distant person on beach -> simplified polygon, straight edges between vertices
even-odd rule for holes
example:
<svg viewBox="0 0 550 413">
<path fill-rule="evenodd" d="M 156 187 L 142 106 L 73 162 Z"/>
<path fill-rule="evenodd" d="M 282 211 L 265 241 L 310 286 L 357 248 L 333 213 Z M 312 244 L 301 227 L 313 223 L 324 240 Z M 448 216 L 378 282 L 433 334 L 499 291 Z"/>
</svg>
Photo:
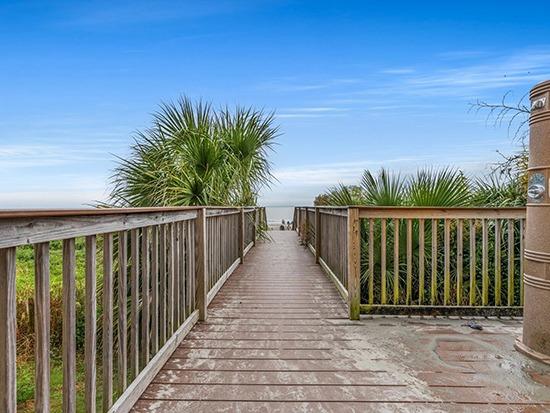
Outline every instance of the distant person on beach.
<svg viewBox="0 0 550 413">
<path fill-rule="evenodd" d="M 282 219 L 282 224 L 280 226 L 280 230 L 284 231 L 286 229 L 285 225 L 285 221 L 286 220 Z"/>
</svg>

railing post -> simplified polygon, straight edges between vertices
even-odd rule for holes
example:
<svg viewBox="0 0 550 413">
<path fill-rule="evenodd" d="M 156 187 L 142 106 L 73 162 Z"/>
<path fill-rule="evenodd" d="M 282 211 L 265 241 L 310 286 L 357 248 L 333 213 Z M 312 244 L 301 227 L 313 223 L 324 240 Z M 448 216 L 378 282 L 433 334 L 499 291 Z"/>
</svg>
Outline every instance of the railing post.
<svg viewBox="0 0 550 413">
<path fill-rule="evenodd" d="M 253 245 L 254 247 L 256 244 L 256 236 L 257 232 L 258 220 L 259 215 L 258 213 L 258 209 L 255 207 L 253 212 L 254 216 L 253 235 L 252 239 Z"/>
<path fill-rule="evenodd" d="M 0 335 L 0 411 L 8 413 L 15 413 L 16 409 L 16 292 L 15 288 L 16 274 L 16 248 L 10 248 L 0 249 L 0 330 L 2 333 Z"/>
<path fill-rule="evenodd" d="M 319 263 L 320 254 L 321 246 L 321 237 L 320 218 L 321 214 L 320 213 L 320 209 L 317 207 L 315 207 L 315 259 L 316 263 Z"/>
<path fill-rule="evenodd" d="M 349 316 L 351 320 L 359 320 L 360 316 L 360 228 L 359 209 L 355 207 L 349 207 L 347 211 L 348 212 L 347 221 L 347 260 L 348 294 Z"/>
<path fill-rule="evenodd" d="M 203 321 L 207 319 L 207 307 L 208 301 L 207 297 L 208 291 L 207 283 L 206 264 L 206 208 L 199 208 L 196 221 L 195 244 L 197 261 L 196 270 L 197 294 L 197 307 L 199 311 L 199 320 Z"/>
<path fill-rule="evenodd" d="M 305 210 L 305 225 L 303 237 L 304 244 L 307 246 L 309 241 L 309 216 L 308 209 L 307 207 L 303 210 Z"/>
<path fill-rule="evenodd" d="M 244 208 L 240 208 L 239 219 L 238 239 L 239 247 L 239 251 L 240 263 L 242 264 L 244 261 L 244 245 L 245 223 Z"/>
</svg>

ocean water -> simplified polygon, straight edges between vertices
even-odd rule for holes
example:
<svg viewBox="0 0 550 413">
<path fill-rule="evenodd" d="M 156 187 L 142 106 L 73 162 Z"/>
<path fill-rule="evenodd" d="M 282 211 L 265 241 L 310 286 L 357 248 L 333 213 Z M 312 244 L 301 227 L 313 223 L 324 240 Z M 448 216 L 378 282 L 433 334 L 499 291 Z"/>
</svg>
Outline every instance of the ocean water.
<svg viewBox="0 0 550 413">
<path fill-rule="evenodd" d="M 294 208 L 293 206 L 267 206 L 266 209 L 267 220 L 269 224 L 280 224 L 283 219 L 286 221 L 292 222 L 293 218 Z"/>
</svg>

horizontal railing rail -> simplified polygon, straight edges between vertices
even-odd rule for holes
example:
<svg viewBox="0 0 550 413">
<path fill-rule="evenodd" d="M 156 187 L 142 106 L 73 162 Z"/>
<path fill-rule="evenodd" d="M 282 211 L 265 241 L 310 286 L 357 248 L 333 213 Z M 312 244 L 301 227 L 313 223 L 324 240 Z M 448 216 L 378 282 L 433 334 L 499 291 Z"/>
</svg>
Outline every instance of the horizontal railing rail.
<svg viewBox="0 0 550 413">
<path fill-rule="evenodd" d="M 19 252 L 32 248 L 29 252 L 34 262 L 34 317 L 33 330 L 35 354 L 35 411 L 50 412 L 51 328 L 51 271 L 59 261 L 50 257 L 60 256 L 62 284 L 62 337 L 60 345 L 63 370 L 63 412 L 76 412 L 77 384 L 77 359 L 81 351 L 77 346 L 77 319 L 84 319 L 83 359 L 84 363 L 83 404 L 87 412 L 96 412 L 96 400 L 102 400 L 101 411 L 128 412 L 181 341 L 199 319 L 207 319 L 207 306 L 256 240 L 257 217 L 262 214 L 265 220 L 265 210 L 260 208 L 192 207 L 170 207 L 166 208 L 129 208 L 111 209 L 0 211 L 0 376 L 0 412 L 16 412 L 17 378 L 17 326 L 16 279 Z M 77 301 L 77 283 L 84 286 L 82 307 Z M 79 272 L 84 273 L 83 280 L 76 279 Z"/>
<path fill-rule="evenodd" d="M 468 208 L 416 207 L 355 207 L 297 207 L 295 213 L 296 226 L 303 242 L 315 252 L 317 260 L 335 282 L 339 290 L 348 301 L 352 318 L 357 318 L 360 311 L 366 313 L 381 313 L 474 314 L 520 314 L 523 306 L 523 269 L 525 208 Z"/>
</svg>

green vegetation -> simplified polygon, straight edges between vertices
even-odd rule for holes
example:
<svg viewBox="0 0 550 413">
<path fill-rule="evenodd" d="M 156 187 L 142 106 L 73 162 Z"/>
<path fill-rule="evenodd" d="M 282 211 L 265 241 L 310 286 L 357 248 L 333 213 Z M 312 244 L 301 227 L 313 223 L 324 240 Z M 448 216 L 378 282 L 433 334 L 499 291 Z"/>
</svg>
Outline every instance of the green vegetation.
<svg viewBox="0 0 550 413">
<path fill-rule="evenodd" d="M 250 108 L 236 108 L 233 112 L 226 107 L 216 112 L 210 104 L 192 102 L 184 97 L 174 104 L 165 104 L 154 114 L 152 127 L 144 132 L 138 132 L 129 159 L 120 159 L 112 178 L 113 188 L 110 201 L 112 205 L 140 207 L 149 206 L 228 205 L 256 205 L 260 189 L 270 184 L 273 179 L 267 155 L 273 148 L 278 132 L 273 116 Z"/>
<path fill-rule="evenodd" d="M 17 298 L 17 353 L 18 357 L 17 368 L 17 392 L 18 410 L 25 411 L 33 411 L 34 387 L 34 287 L 35 283 L 34 272 L 34 248 L 29 245 L 17 248 L 17 276 L 16 280 Z M 62 333 L 62 241 L 52 241 L 50 245 L 50 277 L 51 317 L 50 321 L 51 339 L 51 394 L 52 411 L 60 411 L 62 400 L 62 370 L 61 355 Z M 84 343 L 84 313 L 82 309 L 84 305 L 84 272 L 85 250 L 84 240 L 80 238 L 76 240 L 76 265 L 77 302 L 76 339 L 78 352 L 82 354 Z M 77 386 L 82 386 L 84 368 L 82 360 L 78 360 L 77 365 L 78 381 Z M 99 280 L 102 276 L 101 261 L 97 270 Z M 77 395 L 78 403 L 82 405 L 83 399 Z"/>
<path fill-rule="evenodd" d="M 487 180 L 479 179 L 471 180 L 458 170 L 447 168 L 439 170 L 421 169 L 411 176 L 405 176 L 382 169 L 377 175 L 365 170 L 359 186 L 351 186 L 339 185 L 328 190 L 323 196 L 316 199 L 317 204 L 322 201 L 325 205 L 412 206 L 454 207 L 467 206 L 491 206 L 496 207 L 525 205 L 526 182 L 520 164 L 513 169 L 515 179 L 506 180 L 491 174 Z M 440 241 L 437 247 L 437 285 L 443 285 L 444 245 L 441 239 L 444 229 L 442 220 L 438 220 L 434 229 L 429 219 L 425 224 L 425 274 L 431 274 L 431 233 L 436 228 Z M 368 220 L 362 220 L 361 229 L 362 247 L 362 301 L 367 302 L 369 276 L 368 267 Z M 488 257 L 495 257 L 494 245 L 496 225 L 500 226 L 501 245 L 507 245 L 507 222 L 489 220 L 488 225 L 489 242 Z M 381 220 L 374 220 L 374 274 L 381 274 Z M 420 244 L 418 233 L 419 220 L 412 220 L 412 251 L 413 273 L 417 273 Z M 516 235 L 514 247 L 515 273 L 514 282 L 514 303 L 519 304 L 519 260 L 521 259 L 519 239 Z M 457 226 L 454 220 L 450 228 L 451 274 L 456 274 Z M 386 274 L 388 291 L 392 291 L 394 278 L 393 253 L 388 253 L 386 259 Z M 386 243 L 390 252 L 394 245 L 395 220 L 388 220 Z M 398 276 L 400 285 L 406 282 L 407 270 L 405 262 L 401 262 L 398 268 Z M 482 253 L 481 248 L 479 243 L 475 253 L 476 261 L 476 273 L 481 274 Z M 398 248 L 400 257 L 404 257 L 407 251 L 406 236 L 400 236 Z M 428 292 L 430 277 L 426 277 L 424 286 L 418 285 L 418 280 L 414 280 L 413 291 L 417 291 L 421 288 Z M 374 280 L 374 300 L 380 300 L 380 284 Z M 407 230 L 405 220 L 401 220 L 398 225 L 399 233 L 406 234 Z M 503 251 L 500 264 L 501 268 L 506 268 L 508 251 Z M 463 268 L 469 268 L 470 258 L 469 253 L 463 256 Z M 494 274 L 496 262 L 491 258 L 488 269 L 490 274 Z M 492 281 L 489 287 L 489 296 L 494 298 L 495 286 Z M 480 278 L 476 284 L 476 297 L 481 297 Z M 478 240 L 481 233 L 481 221 L 475 223 Z M 469 285 L 468 271 L 464 271 L 464 287 Z M 520 234 L 519 222 L 514 222 L 514 234 Z M 464 233 L 464 245 L 469 245 L 469 231 Z M 456 280 L 452 279 L 451 285 L 456 286 Z M 506 297 L 502 296 L 502 302 L 506 302 Z M 467 294 L 462 295 L 467 300 Z M 443 298 L 437 297 L 438 302 Z M 504 288 L 501 293 L 507 292 Z"/>
</svg>

